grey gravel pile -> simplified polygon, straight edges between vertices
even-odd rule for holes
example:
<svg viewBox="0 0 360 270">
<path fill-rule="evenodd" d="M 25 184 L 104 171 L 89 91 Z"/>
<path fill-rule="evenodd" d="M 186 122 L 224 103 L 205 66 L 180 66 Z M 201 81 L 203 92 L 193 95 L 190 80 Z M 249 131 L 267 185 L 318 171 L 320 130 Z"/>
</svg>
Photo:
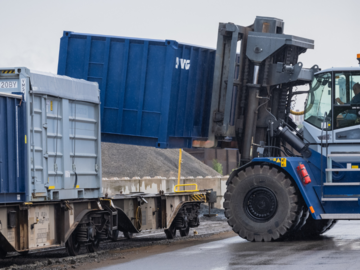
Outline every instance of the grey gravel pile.
<svg viewBox="0 0 360 270">
<path fill-rule="evenodd" d="M 102 143 L 102 164 L 103 178 L 120 177 L 139 177 L 141 178 L 146 176 L 153 177 L 157 176 L 166 177 L 177 177 L 178 171 L 178 167 L 179 149 L 160 149 L 148 147 L 107 143 Z M 217 176 L 221 175 L 211 168 L 184 151 L 182 151 L 183 162 L 181 168 L 181 176 L 187 177 L 191 176 L 195 177 L 200 176 L 204 177 L 209 176 Z"/>
</svg>

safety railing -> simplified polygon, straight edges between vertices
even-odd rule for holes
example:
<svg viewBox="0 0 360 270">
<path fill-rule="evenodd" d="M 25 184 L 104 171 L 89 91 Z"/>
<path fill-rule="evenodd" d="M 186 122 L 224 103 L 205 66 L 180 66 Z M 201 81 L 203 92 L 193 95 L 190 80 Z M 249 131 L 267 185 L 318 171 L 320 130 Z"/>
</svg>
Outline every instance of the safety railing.
<svg viewBox="0 0 360 270">
<path fill-rule="evenodd" d="M 196 192 L 200 191 L 198 189 L 198 185 L 195 183 L 191 184 L 179 184 L 174 186 L 174 192 Z M 195 186 L 195 189 L 193 190 L 180 190 L 180 187 L 185 187 L 188 186 Z"/>
<path fill-rule="evenodd" d="M 178 174 L 178 184 L 174 186 L 174 192 L 197 192 L 199 191 L 198 188 L 197 184 L 180 184 L 181 175 L 181 171 L 182 155 L 182 149 L 179 149 L 179 157 Z M 185 187 L 188 186 L 195 186 L 195 189 L 193 190 L 180 190 L 180 187 Z"/>
</svg>

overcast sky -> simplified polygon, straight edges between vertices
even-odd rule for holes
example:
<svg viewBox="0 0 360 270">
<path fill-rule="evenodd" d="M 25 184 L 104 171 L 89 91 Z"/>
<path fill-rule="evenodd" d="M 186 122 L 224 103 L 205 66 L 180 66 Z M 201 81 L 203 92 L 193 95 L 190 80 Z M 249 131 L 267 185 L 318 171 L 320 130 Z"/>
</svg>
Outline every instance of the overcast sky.
<svg viewBox="0 0 360 270">
<path fill-rule="evenodd" d="M 87 33 L 134 37 L 158 39 L 172 39 L 186 43 L 215 48 L 216 44 L 218 22 L 231 22 L 244 26 L 252 24 L 256 16 L 265 16 L 281 18 L 285 23 L 285 33 L 299 36 L 315 40 L 315 50 L 310 50 L 300 57 L 305 67 L 310 67 L 317 63 L 321 68 L 344 66 L 357 66 L 356 54 L 360 52 L 360 14 L 360 0 L 327 1 L 323 0 L 301 0 L 297 1 L 287 0 L 258 0 L 254 1 L 232 0 L 227 1 L 203 0 L 185 0 L 181 1 L 161 0 L 126 1 L 118 0 L 70 0 L 53 1 L 49 0 L 26 0 L 8 1 L 2 0 L 0 18 L 0 67 L 23 66 L 35 69 L 56 73 L 57 69 L 59 42 L 64 30 Z"/>
</svg>

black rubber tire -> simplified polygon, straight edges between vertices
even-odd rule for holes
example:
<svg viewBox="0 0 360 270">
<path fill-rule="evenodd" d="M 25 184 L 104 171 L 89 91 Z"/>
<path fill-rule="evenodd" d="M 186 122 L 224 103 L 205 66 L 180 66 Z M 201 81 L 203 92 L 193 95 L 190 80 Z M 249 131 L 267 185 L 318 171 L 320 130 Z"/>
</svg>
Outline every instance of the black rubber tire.
<svg viewBox="0 0 360 270">
<path fill-rule="evenodd" d="M 81 246 L 76 240 L 76 234 L 73 232 L 70 236 L 66 243 L 66 245 L 67 251 L 70 256 L 75 256 L 79 255 L 81 247 Z"/>
<path fill-rule="evenodd" d="M 301 232 L 300 234 L 300 232 L 302 228 L 306 223 L 307 220 L 309 216 L 309 211 L 306 206 L 304 202 L 302 208 L 302 211 L 299 217 L 299 223 L 289 232 L 288 239 L 291 240 L 301 240 L 303 237 Z"/>
<path fill-rule="evenodd" d="M 301 230 L 306 223 L 307 219 L 309 218 L 310 214 L 309 210 L 307 210 L 307 206 L 305 204 L 304 209 L 303 214 L 302 214 L 300 222 L 296 229 L 296 231 L 297 231 Z"/>
<path fill-rule="evenodd" d="M 301 224 L 302 220 L 302 217 L 304 212 L 304 208 L 300 203 L 300 205 L 296 214 L 296 219 L 295 219 L 291 230 L 289 230 L 288 235 L 292 234 L 293 232 L 298 231 L 303 224 Z"/>
<path fill-rule="evenodd" d="M 257 242 L 278 240 L 286 238 L 289 233 L 299 222 L 300 203 L 298 193 L 291 180 L 286 177 L 286 175 L 277 169 L 266 165 L 262 166 L 256 165 L 253 167 L 249 167 L 244 170 L 235 171 L 230 177 L 224 197 L 225 200 L 223 205 L 225 209 L 225 215 L 228 219 L 228 223 L 239 236 L 249 241 L 253 241 Z M 265 190 L 270 190 L 277 202 L 276 210 L 272 210 L 272 216 L 270 215 L 267 220 L 256 220 L 250 217 L 246 209 L 250 207 L 246 205 L 245 200 L 250 192 L 261 187 Z M 269 200 L 254 201 L 254 206 L 258 207 L 269 207 Z"/>
<path fill-rule="evenodd" d="M 334 227 L 338 221 L 339 220 L 333 220 L 332 224 L 326 229 L 324 233 L 328 231 Z"/>
<path fill-rule="evenodd" d="M 296 233 L 297 232 L 306 224 L 306 220 L 308 219 L 309 215 L 309 211 L 306 206 L 303 206 L 302 209 L 303 209 L 299 216 L 299 222 L 296 226 L 292 231 L 292 233 Z"/>
<path fill-rule="evenodd" d="M 304 239 L 310 238 L 317 237 L 333 228 L 337 222 L 337 220 L 314 220 L 310 214 L 305 224 L 297 233 L 297 237 L 300 238 L 306 238 Z"/>
<path fill-rule="evenodd" d="M 133 233 L 131 232 L 123 232 L 125 238 L 130 239 L 134 238 L 133 237 Z"/>
<path fill-rule="evenodd" d="M 186 228 L 187 229 L 180 230 L 180 233 L 181 237 L 185 237 L 189 235 L 189 229 L 190 229 L 188 225 Z"/>
<path fill-rule="evenodd" d="M 89 253 L 93 253 L 98 251 L 100 246 L 100 240 L 96 239 L 94 241 L 90 241 L 92 242 L 88 245 L 86 245 L 87 250 Z"/>
</svg>

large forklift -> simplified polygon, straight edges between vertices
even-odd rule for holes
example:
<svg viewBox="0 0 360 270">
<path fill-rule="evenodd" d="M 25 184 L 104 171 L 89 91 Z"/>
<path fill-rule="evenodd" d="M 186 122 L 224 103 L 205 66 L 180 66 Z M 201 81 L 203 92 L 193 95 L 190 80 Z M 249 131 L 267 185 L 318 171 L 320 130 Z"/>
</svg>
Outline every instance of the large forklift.
<svg viewBox="0 0 360 270">
<path fill-rule="evenodd" d="M 338 220 L 360 219 L 360 148 L 356 146 L 360 141 L 360 68 L 334 68 L 321 71 L 317 65 L 307 69 L 298 60 L 299 55 L 314 47 L 314 42 L 308 39 L 284 34 L 284 22 L 280 19 L 265 17 L 257 17 L 253 25 L 246 27 L 236 25 L 232 23 L 220 24 L 219 28 L 211 112 L 210 137 L 213 147 L 238 147 L 241 155 L 241 163 L 239 168 L 233 171 L 228 180 L 224 203 L 225 213 L 229 224 L 239 236 L 250 241 L 271 241 L 289 238 L 313 237 L 322 234 L 332 228 Z M 303 112 L 293 112 L 291 108 L 296 95 L 308 94 Z M 304 116 L 304 127 L 300 130 L 290 117 L 290 113 Z M 309 85 L 309 91 L 296 91 L 296 86 Z M 236 50 L 240 44 L 240 55 Z"/>
</svg>

